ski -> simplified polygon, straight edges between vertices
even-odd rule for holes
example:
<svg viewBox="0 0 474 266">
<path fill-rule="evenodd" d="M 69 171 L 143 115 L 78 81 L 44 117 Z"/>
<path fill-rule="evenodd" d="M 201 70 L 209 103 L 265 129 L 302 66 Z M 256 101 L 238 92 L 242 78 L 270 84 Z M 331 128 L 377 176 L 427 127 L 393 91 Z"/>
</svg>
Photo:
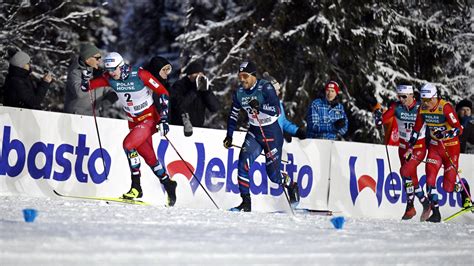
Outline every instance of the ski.
<svg viewBox="0 0 474 266">
<path fill-rule="evenodd" d="M 465 208 L 464 208 L 455 213 L 448 217 L 443 220 L 444 222 L 449 221 L 465 213 L 474 212 L 474 206 L 469 207 Z"/>
<path fill-rule="evenodd" d="M 95 197 L 83 196 L 65 195 L 60 193 L 55 190 L 52 191 L 58 196 L 61 197 L 72 198 L 89 200 L 104 201 L 108 203 L 109 202 L 114 202 L 128 204 L 136 205 L 149 206 L 150 204 L 140 200 L 126 199 L 122 198 L 106 197 Z"/>
<path fill-rule="evenodd" d="M 335 213 L 334 212 L 330 210 L 319 210 L 303 208 L 295 208 L 295 213 L 299 213 L 313 215 L 331 216 Z"/>
</svg>

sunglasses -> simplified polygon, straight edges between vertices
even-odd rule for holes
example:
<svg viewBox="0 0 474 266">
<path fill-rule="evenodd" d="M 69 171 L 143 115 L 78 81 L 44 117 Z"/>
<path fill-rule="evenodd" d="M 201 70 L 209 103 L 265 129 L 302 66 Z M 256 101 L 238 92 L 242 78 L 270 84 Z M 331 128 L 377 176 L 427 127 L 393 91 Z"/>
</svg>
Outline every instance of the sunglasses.
<svg viewBox="0 0 474 266">
<path fill-rule="evenodd" d="M 399 95 L 397 96 L 401 99 L 406 99 L 409 97 L 406 95 Z"/>
<path fill-rule="evenodd" d="M 97 59 L 95 60 L 99 60 L 103 57 L 99 56 L 94 56 L 93 58 Z"/>
<path fill-rule="evenodd" d="M 424 103 L 430 102 L 431 100 L 431 98 L 421 98 L 421 101 Z"/>
<path fill-rule="evenodd" d="M 238 75 L 239 79 L 245 79 L 249 78 L 250 74 L 246 73 L 239 73 Z"/>
</svg>

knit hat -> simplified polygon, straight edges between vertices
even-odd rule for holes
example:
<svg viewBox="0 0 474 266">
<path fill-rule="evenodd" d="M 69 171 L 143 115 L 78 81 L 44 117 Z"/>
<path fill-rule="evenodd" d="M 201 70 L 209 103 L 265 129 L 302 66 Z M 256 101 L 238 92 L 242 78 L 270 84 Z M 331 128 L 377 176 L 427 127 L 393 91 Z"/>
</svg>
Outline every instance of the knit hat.
<svg viewBox="0 0 474 266">
<path fill-rule="evenodd" d="M 154 56 L 144 68 L 146 70 L 150 72 L 153 76 L 158 77 L 159 75 L 160 70 L 165 66 L 171 63 L 166 59 L 160 56 Z"/>
<path fill-rule="evenodd" d="M 204 74 L 204 70 L 203 65 L 198 62 L 191 62 L 186 69 L 186 73 L 187 75 L 191 75 L 196 73 L 203 72 Z"/>
<path fill-rule="evenodd" d="M 30 63 L 30 59 L 29 55 L 22 51 L 19 51 L 14 54 L 14 55 L 9 61 L 10 65 L 18 67 L 23 68 L 25 65 Z"/>
<path fill-rule="evenodd" d="M 336 94 L 339 94 L 340 92 L 340 88 L 337 82 L 333 81 L 330 81 L 330 82 L 326 84 L 325 88 L 325 92 L 326 91 L 331 88 L 333 88 L 335 90 Z"/>
<path fill-rule="evenodd" d="M 80 50 L 79 55 L 81 59 L 85 61 L 86 60 L 91 57 L 99 53 L 100 55 L 100 51 L 95 45 L 88 43 L 84 43 L 80 45 Z"/>
<path fill-rule="evenodd" d="M 248 73 L 254 76 L 256 76 L 257 68 L 256 70 L 256 65 L 251 61 L 246 61 L 242 63 L 241 63 L 239 67 L 239 73 L 244 72 Z"/>
<path fill-rule="evenodd" d="M 460 101 L 456 106 L 456 112 L 458 112 L 461 108 L 466 107 L 470 108 L 472 111 L 472 102 L 466 99 L 464 99 Z"/>
</svg>

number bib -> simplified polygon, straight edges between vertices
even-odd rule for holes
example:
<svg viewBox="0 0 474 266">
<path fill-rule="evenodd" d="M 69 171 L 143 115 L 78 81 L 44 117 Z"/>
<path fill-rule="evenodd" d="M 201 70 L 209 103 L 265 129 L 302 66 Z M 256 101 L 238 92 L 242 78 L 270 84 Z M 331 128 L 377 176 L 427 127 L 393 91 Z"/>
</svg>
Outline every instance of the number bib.
<svg viewBox="0 0 474 266">
<path fill-rule="evenodd" d="M 126 80 L 115 80 L 111 78 L 109 79 L 109 83 L 114 91 L 116 92 L 121 103 L 125 111 L 133 116 L 139 114 L 148 108 L 153 104 L 152 90 L 145 86 L 143 82 L 138 75 L 138 68 L 133 67 L 131 72 L 129 76 Z"/>
<path fill-rule="evenodd" d="M 402 104 L 398 103 L 395 109 L 395 118 L 396 116 L 399 132 L 399 137 L 406 142 L 408 142 L 410 138 L 416 119 L 419 106 L 420 108 L 420 103 L 417 102 L 415 106 L 411 110 L 407 110 Z M 423 126 L 419 133 L 419 139 L 425 139 L 425 134 L 426 128 L 427 127 Z"/>
</svg>

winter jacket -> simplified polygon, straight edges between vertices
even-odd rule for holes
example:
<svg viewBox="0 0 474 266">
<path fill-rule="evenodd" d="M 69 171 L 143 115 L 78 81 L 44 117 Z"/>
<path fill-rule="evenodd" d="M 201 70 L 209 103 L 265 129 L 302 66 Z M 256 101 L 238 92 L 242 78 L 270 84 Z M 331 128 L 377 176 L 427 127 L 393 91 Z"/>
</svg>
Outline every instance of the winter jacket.
<svg viewBox="0 0 474 266">
<path fill-rule="evenodd" d="M 282 130 L 287 133 L 291 135 L 291 136 L 295 136 L 297 131 L 298 131 L 298 126 L 297 126 L 288 120 L 285 113 L 283 103 L 284 102 L 280 101 L 280 107 L 281 111 L 280 115 L 278 119 L 278 122 Z"/>
<path fill-rule="evenodd" d="M 35 84 L 30 75 L 31 72 L 23 68 L 10 65 L 3 88 L 4 94 L 4 105 L 8 106 L 32 109 L 42 109 L 41 104 L 51 83 L 42 80 Z"/>
<path fill-rule="evenodd" d="M 64 111 L 69 113 L 93 116 L 92 107 L 89 93 L 84 93 L 81 89 L 82 70 L 94 71 L 91 67 L 87 67 L 76 55 L 71 61 L 68 70 L 68 74 L 65 93 L 64 106 Z M 92 93 L 92 97 L 95 101 L 95 106 L 96 110 L 100 110 L 104 108 L 109 108 L 118 98 L 110 88 L 105 87 L 96 89 Z"/>
<path fill-rule="evenodd" d="M 336 103 L 333 107 L 326 98 L 314 100 L 308 109 L 306 118 L 307 126 L 307 138 L 312 138 L 327 139 L 336 140 L 338 134 L 343 135 L 347 132 L 348 128 L 348 121 L 342 104 Z M 338 130 L 333 123 L 340 119 L 344 119 L 345 122 L 343 127 Z"/>
<path fill-rule="evenodd" d="M 170 90 L 170 124 L 177 125 L 183 125 L 181 114 L 185 113 L 189 114 L 192 125 L 198 127 L 202 127 L 205 120 L 205 112 L 206 108 L 211 112 L 217 112 L 220 106 L 219 101 L 212 91 L 208 90 L 204 91 L 197 91 L 196 84 L 194 83 L 186 76 L 174 83 Z"/>
<path fill-rule="evenodd" d="M 461 153 L 465 153 L 474 154 L 474 119 L 471 118 L 466 120 L 463 124 L 464 130 L 463 128 L 463 133 L 459 136 L 460 142 Z"/>
</svg>

